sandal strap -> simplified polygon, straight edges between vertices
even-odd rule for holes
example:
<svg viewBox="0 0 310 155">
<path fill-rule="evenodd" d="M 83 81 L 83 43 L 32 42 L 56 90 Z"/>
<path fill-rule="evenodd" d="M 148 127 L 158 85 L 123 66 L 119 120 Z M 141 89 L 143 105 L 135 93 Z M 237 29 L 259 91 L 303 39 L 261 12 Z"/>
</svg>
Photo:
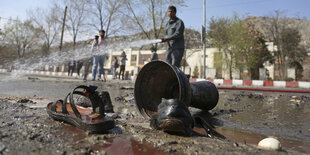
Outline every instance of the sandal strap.
<svg viewBox="0 0 310 155">
<path fill-rule="evenodd" d="M 92 106 L 94 112 L 98 106 L 99 108 L 99 114 L 104 115 L 104 104 L 103 104 L 101 99 L 95 91 L 87 86 L 81 85 L 73 89 L 72 92 L 67 95 L 65 99 L 65 102 L 67 102 L 67 98 L 69 97 L 69 102 L 75 115 L 79 118 L 81 118 L 81 115 L 77 109 L 74 102 L 73 95 L 76 94 L 84 96 L 90 99 Z M 77 89 L 85 89 L 88 94 L 85 93 L 81 91 L 77 91 Z M 64 105 L 63 108 L 64 106 L 66 110 L 66 108 Z"/>
<path fill-rule="evenodd" d="M 63 100 L 60 99 L 54 102 L 53 103 L 51 109 L 53 112 L 56 112 L 57 103 L 59 102 L 63 103 Z"/>
<path fill-rule="evenodd" d="M 71 93 L 67 93 L 69 94 L 65 97 L 62 108 L 62 113 L 67 114 L 69 114 L 67 110 L 66 105 L 66 104 L 71 102 L 70 101 L 70 99 L 68 103 L 68 97 L 72 94 Z M 87 97 L 88 96 L 84 95 L 86 94 L 80 91 L 74 91 L 73 94 L 76 94 Z M 78 117 L 79 113 L 77 109 L 74 113 L 76 114 L 77 111 L 78 115 L 77 115 Z M 73 107 L 70 103 L 71 106 L 72 107 L 76 109 L 75 103 Z"/>
<path fill-rule="evenodd" d="M 68 97 L 70 94 L 69 92 L 68 96 L 67 94 L 62 105 L 62 113 L 65 114 L 69 114 L 68 109 L 67 111 L 66 105 L 68 102 Z"/>
<path fill-rule="evenodd" d="M 77 109 L 74 102 L 73 98 L 74 90 L 72 92 L 68 94 L 70 96 L 69 101 L 69 102 L 74 113 L 78 118 L 81 118 L 81 115 Z"/>
<path fill-rule="evenodd" d="M 78 86 L 74 89 L 82 89 L 86 90 L 86 91 L 89 96 L 86 96 L 91 100 L 91 104 L 94 112 L 95 110 L 96 112 L 96 108 L 99 107 L 99 114 L 105 115 L 104 114 L 105 111 L 104 106 L 104 102 L 103 104 L 102 100 L 98 94 L 95 90 L 89 87 L 84 85 L 79 85 L 81 86 Z"/>
</svg>

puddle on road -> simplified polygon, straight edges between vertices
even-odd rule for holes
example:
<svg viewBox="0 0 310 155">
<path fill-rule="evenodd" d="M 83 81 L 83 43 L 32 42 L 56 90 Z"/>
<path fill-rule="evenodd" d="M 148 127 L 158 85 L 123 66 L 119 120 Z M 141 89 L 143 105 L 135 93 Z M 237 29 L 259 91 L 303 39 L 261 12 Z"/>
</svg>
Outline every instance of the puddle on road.
<svg viewBox="0 0 310 155">
<path fill-rule="evenodd" d="M 257 145 L 259 141 L 269 136 L 274 136 L 278 138 L 285 150 L 294 150 L 305 153 L 310 153 L 310 110 L 310 94 L 284 93 L 259 92 L 243 91 L 220 91 L 220 99 L 216 108 L 212 112 L 217 114 L 214 118 L 223 122 L 217 130 L 229 139 L 242 143 L 245 141 L 249 144 Z M 226 112 L 228 111 L 235 111 L 233 112 Z M 239 132 L 241 131 L 247 131 L 245 132 Z"/>
<path fill-rule="evenodd" d="M 222 127 L 220 127 L 215 130 L 222 134 L 228 139 L 235 142 L 242 143 L 251 144 L 257 146 L 257 145 L 259 142 L 261 140 L 268 137 L 262 135 L 251 133 L 244 132 L 236 130 L 226 128 Z M 303 153 L 310 153 L 310 144 L 298 141 L 291 140 L 283 138 L 278 138 L 284 150 L 294 150 Z"/>
<path fill-rule="evenodd" d="M 59 130 L 57 135 L 61 135 L 59 136 L 61 137 L 67 141 L 71 143 L 81 140 L 86 138 L 87 136 L 86 132 L 73 126 L 69 125 L 65 124 L 67 125 L 63 125 L 60 130 Z"/>
<path fill-rule="evenodd" d="M 155 155 L 168 154 L 163 151 L 157 148 L 154 148 L 151 144 L 145 143 L 143 143 L 143 144 L 131 138 L 127 138 L 117 137 L 111 141 L 111 144 L 101 145 L 96 145 L 90 148 L 94 152 L 103 150 L 107 152 L 109 154 L 118 154 L 137 155 Z"/>
<path fill-rule="evenodd" d="M 227 128 L 223 127 L 219 127 L 215 129 L 215 130 L 226 137 L 229 140 L 240 143 L 246 144 L 250 144 L 255 146 L 263 139 L 268 137 L 261 135 L 253 133 L 250 133 L 232 129 Z M 283 150 L 292 150 L 297 151 L 303 153 L 310 153 L 310 144 L 298 141 L 291 140 L 283 138 L 276 138 L 280 141 Z M 208 133 L 202 128 L 194 128 L 193 130 L 198 133 L 203 134 L 201 135 L 205 135 Z"/>
<path fill-rule="evenodd" d="M 93 152 L 104 151 L 108 153 L 109 154 L 116 154 L 137 155 L 157 155 L 168 154 L 158 148 L 153 147 L 151 144 L 147 143 L 141 143 L 137 141 L 130 137 L 125 137 L 123 134 L 122 136 L 116 137 L 112 139 L 106 140 L 110 143 L 106 144 L 100 145 L 94 145 L 89 148 Z M 85 131 L 82 130 L 70 125 L 64 125 L 59 132 L 60 136 L 68 142 L 73 143 L 84 139 L 88 136 Z"/>
</svg>

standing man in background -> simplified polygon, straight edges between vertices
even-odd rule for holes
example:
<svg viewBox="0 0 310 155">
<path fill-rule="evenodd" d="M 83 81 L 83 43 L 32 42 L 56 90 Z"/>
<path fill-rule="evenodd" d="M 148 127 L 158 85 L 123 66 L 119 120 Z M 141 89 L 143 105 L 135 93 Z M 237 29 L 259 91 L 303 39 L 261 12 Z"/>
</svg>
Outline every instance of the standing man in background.
<svg viewBox="0 0 310 155">
<path fill-rule="evenodd" d="M 76 63 L 75 60 L 71 59 L 73 60 L 69 61 L 68 66 L 68 76 L 72 76 L 73 74 Z"/>
<path fill-rule="evenodd" d="M 113 64 L 113 79 L 116 79 L 117 77 L 117 72 L 116 71 L 119 66 L 118 60 L 117 57 L 114 57 Z"/>
<path fill-rule="evenodd" d="M 85 82 L 87 81 L 87 77 L 89 72 L 89 67 L 90 67 L 92 62 L 92 58 L 90 57 L 91 58 L 86 58 L 84 61 L 85 66 L 84 73 L 83 81 Z M 97 35 L 96 34 L 94 40 L 92 44 L 91 52 L 94 58 L 94 53 L 97 52 L 98 49 L 97 48 L 99 40 L 99 36 Z"/>
<path fill-rule="evenodd" d="M 127 60 L 125 51 L 123 51 L 121 55 L 120 66 L 119 79 L 121 78 L 121 74 L 122 76 L 122 80 L 124 80 L 125 69 L 126 63 Z"/>
<path fill-rule="evenodd" d="M 163 39 L 162 40 L 163 42 L 167 42 L 167 46 L 168 46 L 166 53 L 166 61 L 170 64 L 177 66 L 175 67 L 180 67 L 180 63 L 182 59 L 184 52 L 184 47 L 185 49 L 184 42 L 184 29 L 185 29 L 183 21 L 177 17 L 176 18 L 176 13 L 177 11 L 175 6 L 169 6 L 168 9 L 168 14 L 169 20 L 165 27 L 165 35 Z"/>
<path fill-rule="evenodd" d="M 96 77 L 96 74 L 98 66 L 99 64 L 98 76 L 98 80 L 101 80 L 101 75 L 103 72 L 103 67 L 105 59 L 106 53 L 103 53 L 103 51 L 104 47 L 102 46 L 107 46 L 107 43 L 105 39 L 105 32 L 104 30 L 100 30 L 99 32 L 99 36 L 100 36 L 97 43 L 96 42 L 96 38 L 94 41 L 92 45 L 93 52 L 97 52 L 98 53 L 94 53 L 93 59 L 92 74 L 92 81 L 94 81 Z"/>
<path fill-rule="evenodd" d="M 83 61 L 79 60 L 77 62 L 77 66 L 76 64 L 77 68 L 77 77 L 80 77 L 80 71 L 83 65 Z"/>
</svg>

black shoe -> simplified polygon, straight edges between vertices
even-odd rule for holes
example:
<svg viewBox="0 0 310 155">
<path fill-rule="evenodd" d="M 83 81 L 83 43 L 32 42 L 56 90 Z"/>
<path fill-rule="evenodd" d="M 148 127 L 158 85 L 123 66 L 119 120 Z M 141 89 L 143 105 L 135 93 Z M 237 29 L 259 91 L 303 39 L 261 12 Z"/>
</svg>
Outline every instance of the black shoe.
<svg viewBox="0 0 310 155">
<path fill-rule="evenodd" d="M 162 130 L 169 133 L 173 133 L 186 135 L 190 135 L 191 131 L 194 126 L 194 121 L 188 109 L 185 104 L 181 101 L 177 99 L 171 99 L 165 100 L 167 99 L 162 99 L 162 101 L 158 106 L 158 110 L 157 114 L 153 115 L 151 119 L 150 126 L 155 129 L 160 130 Z"/>
</svg>

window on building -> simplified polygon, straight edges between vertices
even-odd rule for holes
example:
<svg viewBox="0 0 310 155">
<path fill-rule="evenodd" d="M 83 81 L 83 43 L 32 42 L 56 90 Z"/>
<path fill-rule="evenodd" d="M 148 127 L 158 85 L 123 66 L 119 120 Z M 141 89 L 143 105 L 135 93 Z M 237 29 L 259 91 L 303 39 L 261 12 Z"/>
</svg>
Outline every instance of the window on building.
<svg viewBox="0 0 310 155">
<path fill-rule="evenodd" d="M 131 66 L 135 66 L 136 64 L 137 59 L 137 55 L 132 55 L 131 58 Z"/>
</svg>

